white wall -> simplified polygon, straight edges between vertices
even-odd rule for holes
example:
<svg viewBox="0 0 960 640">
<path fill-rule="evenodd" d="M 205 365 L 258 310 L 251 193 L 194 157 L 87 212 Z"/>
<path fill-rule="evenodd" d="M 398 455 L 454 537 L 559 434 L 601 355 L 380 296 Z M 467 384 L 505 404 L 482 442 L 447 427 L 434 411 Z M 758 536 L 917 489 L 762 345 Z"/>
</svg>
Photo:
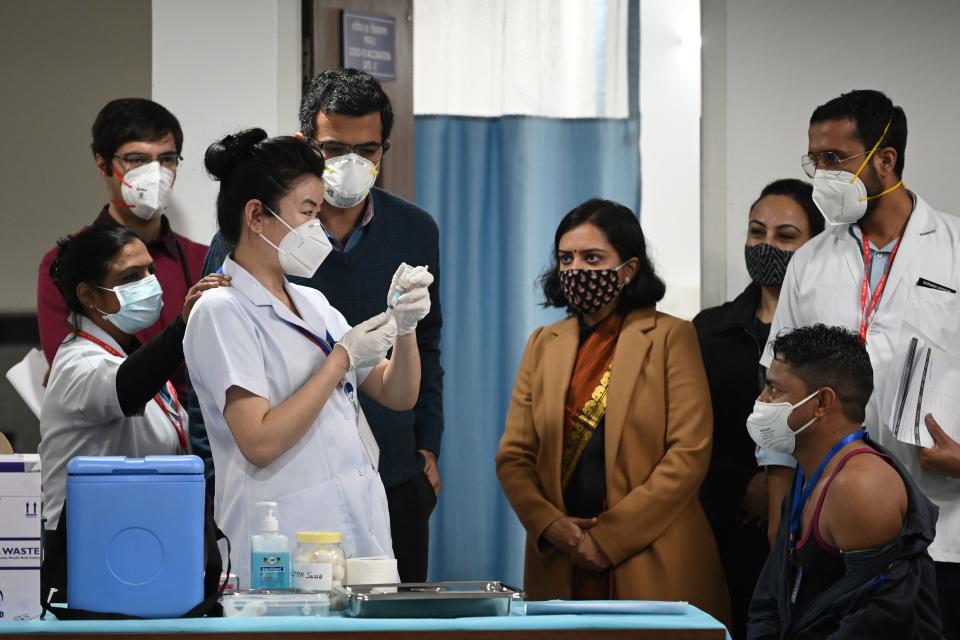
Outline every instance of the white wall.
<svg viewBox="0 0 960 640">
<path fill-rule="evenodd" d="M 700 0 L 672 0 L 668 2 L 646 0 L 641 2 L 641 63 L 640 67 L 641 163 L 642 191 L 641 220 L 650 251 L 660 275 L 667 284 L 667 295 L 657 308 L 690 319 L 699 309 L 700 287 L 700 107 L 701 100 L 700 41 Z"/>
<path fill-rule="evenodd" d="M 704 254 L 705 285 L 715 273 L 725 271 L 725 278 L 703 289 L 703 301 L 707 307 L 735 296 L 748 282 L 742 254 L 749 205 L 767 182 L 780 177 L 805 178 L 798 160 L 806 150 L 808 120 L 815 107 L 850 89 L 869 88 L 881 90 L 905 110 L 909 126 L 904 182 L 936 208 L 960 214 L 956 186 L 956 153 L 960 140 L 957 104 L 960 100 L 960 41 L 955 34 L 960 21 L 960 3 L 944 0 L 859 0 L 799 2 L 792 0 L 702 0 L 704 81 L 704 228 L 717 231 L 705 242 L 725 248 L 709 247 Z"/>
<path fill-rule="evenodd" d="M 299 129 L 297 115 L 300 97 L 301 41 L 300 0 L 153 0 L 152 97 L 178 115 L 184 130 L 184 161 L 178 173 L 169 214 L 175 229 L 197 241 L 208 243 L 216 229 L 215 202 L 218 186 L 207 175 L 203 166 L 203 155 L 209 144 L 226 133 L 254 126 L 264 128 L 269 135 L 289 135 Z"/>
<path fill-rule="evenodd" d="M 43 0 L 7 0 L 0 2 L 0 138 L 0 219 L 3 223 L 0 244 L 3 268 L 0 272 L 0 313 L 35 313 L 37 269 L 42 255 L 61 237 L 93 222 L 109 195 L 97 171 L 90 148 L 90 130 L 97 113 L 109 100 L 119 97 L 150 97 L 150 5 L 148 0 Z"/>
</svg>

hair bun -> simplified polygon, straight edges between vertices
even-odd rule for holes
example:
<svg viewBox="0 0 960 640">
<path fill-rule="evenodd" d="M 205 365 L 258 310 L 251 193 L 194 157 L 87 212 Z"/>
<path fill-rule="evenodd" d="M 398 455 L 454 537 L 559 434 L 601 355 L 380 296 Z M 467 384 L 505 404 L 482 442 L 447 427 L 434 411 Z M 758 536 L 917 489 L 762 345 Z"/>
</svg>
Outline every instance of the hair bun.
<svg viewBox="0 0 960 640">
<path fill-rule="evenodd" d="M 233 134 L 229 134 L 218 140 L 209 146 L 205 154 L 205 165 L 207 170 L 214 179 L 220 181 L 227 180 L 233 172 L 239 160 L 249 157 L 254 147 L 259 143 L 267 138 L 266 132 L 260 128 L 250 128 Z"/>
</svg>

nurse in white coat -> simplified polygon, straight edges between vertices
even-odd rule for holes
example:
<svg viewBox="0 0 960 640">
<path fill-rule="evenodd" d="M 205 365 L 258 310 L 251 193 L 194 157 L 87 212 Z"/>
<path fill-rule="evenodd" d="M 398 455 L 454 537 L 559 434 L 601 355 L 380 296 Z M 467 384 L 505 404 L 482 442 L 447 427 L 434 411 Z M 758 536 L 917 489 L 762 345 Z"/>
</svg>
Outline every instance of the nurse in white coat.
<svg viewBox="0 0 960 640">
<path fill-rule="evenodd" d="M 946 638 L 950 615 L 956 604 L 945 606 L 940 575 L 954 575 L 960 564 L 960 469 L 948 460 L 949 443 L 926 449 L 899 442 L 888 425 L 908 342 L 918 331 L 937 345 L 960 357 L 960 236 L 960 219 L 935 210 L 904 186 L 901 180 L 907 121 L 904 112 L 879 91 L 853 91 L 815 110 L 809 129 L 809 150 L 804 166 L 814 173 L 814 200 L 832 226 L 798 250 L 788 267 L 770 334 L 771 341 L 783 330 L 820 323 L 841 326 L 862 334 L 874 369 L 874 392 L 867 405 L 865 422 L 871 437 L 892 451 L 910 472 L 922 490 L 940 509 L 935 540 L 928 550 L 937 567 Z M 812 408 L 797 407 L 791 420 L 795 429 L 805 423 Z M 764 462 L 795 466 L 792 456 L 778 458 L 765 451 Z M 772 359 L 769 347 L 760 362 L 767 367 Z M 927 427 L 937 431 L 932 420 Z"/>
<path fill-rule="evenodd" d="M 221 183 L 217 203 L 219 231 L 236 246 L 222 267 L 232 286 L 204 297 L 194 310 L 185 338 L 185 357 L 209 434 L 216 473 L 215 518 L 232 542 L 233 565 L 243 588 L 249 588 L 249 544 L 263 516 L 255 506 L 256 501 L 276 500 L 281 531 L 292 540 L 298 530 L 341 531 L 346 556 L 393 555 L 386 495 L 376 469 L 377 449 L 356 398 L 357 388 L 394 411 L 413 408 L 419 391 L 420 365 L 413 328 L 429 311 L 427 288 L 433 278 L 422 269 L 406 280 L 405 294 L 391 289 L 387 298 L 396 301 L 392 309 L 352 328 L 318 290 L 289 283 L 283 274 L 311 276 L 332 248 L 317 215 L 324 198 L 322 155 L 308 141 L 287 137 L 267 139 L 263 130 L 253 129 L 223 138 L 206 151 L 206 168 Z M 398 324 L 410 332 L 397 337 Z M 391 360 L 384 358 L 392 346 Z"/>
</svg>

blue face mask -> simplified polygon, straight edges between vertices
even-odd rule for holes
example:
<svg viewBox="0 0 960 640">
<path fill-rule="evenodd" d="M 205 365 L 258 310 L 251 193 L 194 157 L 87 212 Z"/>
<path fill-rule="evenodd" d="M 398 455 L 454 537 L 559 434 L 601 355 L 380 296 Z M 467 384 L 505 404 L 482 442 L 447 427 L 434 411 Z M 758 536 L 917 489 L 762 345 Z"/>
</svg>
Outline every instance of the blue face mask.
<svg viewBox="0 0 960 640">
<path fill-rule="evenodd" d="M 139 332 L 153 325 L 159 317 L 163 304 L 161 286 L 155 275 L 150 275 L 138 281 L 118 286 L 114 288 L 98 287 L 101 289 L 114 292 L 120 304 L 119 312 L 108 314 L 97 308 L 104 318 L 124 332 L 131 335 Z"/>
</svg>

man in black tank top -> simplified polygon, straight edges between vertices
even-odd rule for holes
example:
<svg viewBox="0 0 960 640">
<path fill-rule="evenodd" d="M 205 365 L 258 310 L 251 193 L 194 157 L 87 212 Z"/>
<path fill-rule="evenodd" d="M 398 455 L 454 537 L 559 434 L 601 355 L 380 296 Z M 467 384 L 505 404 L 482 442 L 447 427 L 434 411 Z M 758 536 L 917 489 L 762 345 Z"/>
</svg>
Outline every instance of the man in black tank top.
<svg viewBox="0 0 960 640">
<path fill-rule="evenodd" d="M 873 391 L 873 372 L 866 349 L 857 336 L 842 328 L 814 325 L 780 335 L 773 344 L 773 358 L 765 386 L 748 421 L 748 430 L 759 446 L 795 456 L 798 465 L 793 487 L 784 501 L 780 528 L 751 602 L 748 638 L 941 638 L 933 563 L 926 550 L 934 536 L 937 508 L 917 489 L 909 475 L 884 449 L 869 439 L 863 426 L 864 408 Z"/>
</svg>

